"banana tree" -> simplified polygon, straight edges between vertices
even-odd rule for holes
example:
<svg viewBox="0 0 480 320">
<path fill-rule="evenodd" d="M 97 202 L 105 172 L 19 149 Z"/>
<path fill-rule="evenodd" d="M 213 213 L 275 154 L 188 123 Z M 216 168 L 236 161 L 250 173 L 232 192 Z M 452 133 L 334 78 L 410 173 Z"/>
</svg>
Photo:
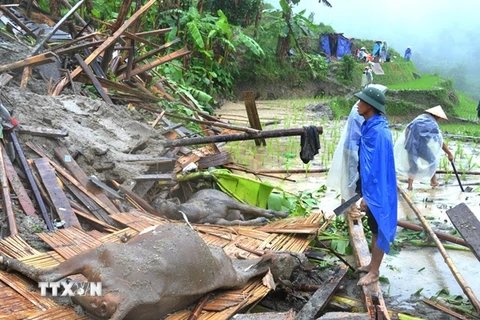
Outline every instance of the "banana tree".
<svg viewBox="0 0 480 320">
<path fill-rule="evenodd" d="M 184 65 L 185 71 L 184 76 L 190 84 L 194 84 L 198 88 L 205 91 L 209 94 L 222 93 L 231 93 L 233 86 L 233 77 L 235 72 L 237 72 L 238 58 L 247 52 L 252 55 L 259 58 L 264 56 L 264 52 L 257 42 L 243 33 L 239 27 L 229 24 L 228 19 L 220 9 L 215 17 L 208 13 L 200 14 L 196 7 L 190 7 L 187 12 L 177 10 L 175 13 L 180 15 L 179 22 L 179 28 L 173 28 L 171 37 L 178 36 L 183 37 L 185 43 L 192 52 L 188 66 Z"/>
<path fill-rule="evenodd" d="M 305 33 L 315 27 L 311 21 L 303 16 L 305 10 L 297 14 L 293 14 L 293 6 L 298 4 L 301 0 L 280 0 L 280 4 L 282 12 L 282 18 L 284 26 L 282 32 L 279 34 L 276 49 L 276 57 L 282 62 L 284 61 L 292 40 L 303 57 L 303 51 L 298 43 L 298 38 L 301 32 Z M 319 2 L 329 7 L 333 7 L 328 0 L 319 0 Z"/>
</svg>

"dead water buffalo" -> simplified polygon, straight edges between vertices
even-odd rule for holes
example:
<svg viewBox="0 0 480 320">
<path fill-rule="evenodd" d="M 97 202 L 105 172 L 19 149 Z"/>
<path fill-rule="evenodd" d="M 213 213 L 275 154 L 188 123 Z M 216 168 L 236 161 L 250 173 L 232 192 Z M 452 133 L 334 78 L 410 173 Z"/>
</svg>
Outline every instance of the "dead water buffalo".
<svg viewBox="0 0 480 320">
<path fill-rule="evenodd" d="M 126 244 L 107 243 L 78 255 L 50 269 L 39 269 L 25 264 L 15 259 L 0 256 L 0 265 L 10 270 L 15 270 L 38 282 L 54 282 L 73 274 L 81 274 L 90 282 L 102 282 L 102 296 L 76 295 L 71 299 L 93 316 L 105 319 L 161 319 L 170 313 L 185 308 L 206 293 L 221 288 L 243 287 L 250 278 L 266 273 L 270 267 L 275 277 L 290 278 L 291 271 L 303 261 L 297 256 L 287 253 L 268 253 L 260 258 L 248 260 L 233 259 L 227 256 L 221 248 L 207 246 L 197 233 L 187 226 L 175 224 L 166 224 L 139 235 Z"/>
<path fill-rule="evenodd" d="M 185 219 L 184 213 L 189 222 L 203 224 L 232 225 L 261 225 L 267 222 L 266 218 L 281 217 L 287 217 L 289 213 L 263 209 L 254 206 L 243 204 L 231 198 L 223 192 L 213 189 L 204 189 L 196 192 L 186 203 L 178 204 L 172 201 L 162 201 L 156 205 L 157 211 L 162 215 L 170 219 L 181 220 Z M 246 216 L 258 217 L 251 220 L 245 220 Z"/>
</svg>

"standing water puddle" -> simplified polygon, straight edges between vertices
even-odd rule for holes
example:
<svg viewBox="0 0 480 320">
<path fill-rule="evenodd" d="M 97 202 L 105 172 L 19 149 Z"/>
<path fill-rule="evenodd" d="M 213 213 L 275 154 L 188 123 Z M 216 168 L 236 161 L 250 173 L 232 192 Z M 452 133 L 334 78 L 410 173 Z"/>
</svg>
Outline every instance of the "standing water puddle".
<svg viewBox="0 0 480 320">
<path fill-rule="evenodd" d="M 311 101 L 298 100 L 294 101 L 264 101 L 256 102 L 259 116 L 262 123 L 278 121 L 278 123 L 264 127 L 265 130 L 296 128 L 313 125 L 323 126 L 323 133 L 320 137 L 321 150 L 307 166 L 300 159 L 300 136 L 267 139 L 267 146 L 256 147 L 253 140 L 232 142 L 222 146 L 222 151 L 229 151 L 234 162 L 250 170 L 282 170 L 305 169 L 309 170 L 329 168 L 331 159 L 346 121 L 330 121 L 305 106 L 317 104 Z M 390 296 L 389 303 L 392 308 L 396 307 L 395 303 L 404 308 L 408 308 L 413 301 L 419 301 L 411 296 L 420 290 L 420 297 L 430 298 L 443 289 L 448 289 L 451 295 L 465 295 L 436 247 L 418 247 L 408 246 L 401 249 L 400 254 L 385 256 L 381 269 L 381 275 L 388 278 L 389 284 L 381 283 L 383 294 Z M 435 230 L 447 233 L 452 229 L 452 225 L 446 213 L 447 210 L 462 202 L 466 203 L 476 216 L 480 218 L 480 197 L 476 189 L 480 184 L 480 176 L 470 175 L 462 178 L 462 184 L 470 186 L 475 190 L 462 193 L 454 174 L 438 174 L 437 179 L 441 185 L 434 190 L 427 184 L 414 181 L 414 190 L 407 193 L 416 206 Z M 446 249 L 448 254 L 460 273 L 477 297 L 480 297 L 480 263 L 471 252 Z M 295 193 L 299 191 L 315 191 L 325 184 L 327 173 L 288 174 L 289 181 L 262 176 L 257 176 L 263 181 L 267 181 L 288 191 Z M 462 143 L 447 141 L 452 152 L 462 154 L 462 159 L 455 158 L 457 169 L 480 167 L 480 160 L 474 156 L 480 151 L 476 144 Z M 217 113 L 225 120 L 237 125 L 248 126 L 248 120 L 244 104 L 228 102 Z M 328 190 L 320 201 L 320 210 L 333 215 L 333 209 L 341 203 L 336 191 Z M 410 221 L 419 225 L 416 215 L 399 194 L 399 220 Z M 442 161 L 439 169 L 451 170 L 446 156 L 442 156 Z M 406 190 L 406 179 L 399 176 L 399 185 Z M 394 140 L 401 132 L 392 130 Z M 281 178 L 287 175 L 279 174 Z"/>
</svg>

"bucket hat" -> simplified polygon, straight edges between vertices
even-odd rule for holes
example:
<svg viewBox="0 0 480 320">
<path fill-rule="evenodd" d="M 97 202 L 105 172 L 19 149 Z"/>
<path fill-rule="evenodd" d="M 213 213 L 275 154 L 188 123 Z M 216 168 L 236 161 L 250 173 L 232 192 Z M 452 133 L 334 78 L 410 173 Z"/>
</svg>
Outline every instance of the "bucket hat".
<svg viewBox="0 0 480 320">
<path fill-rule="evenodd" d="M 424 111 L 425 112 L 433 115 L 443 119 L 448 120 L 448 119 L 445 113 L 440 105 L 430 108 Z"/>
<path fill-rule="evenodd" d="M 382 90 L 372 86 L 369 86 L 365 88 L 360 92 L 354 94 L 356 97 L 370 105 L 380 112 L 384 114 L 386 114 L 385 106 L 384 106 L 386 98 Z"/>
</svg>

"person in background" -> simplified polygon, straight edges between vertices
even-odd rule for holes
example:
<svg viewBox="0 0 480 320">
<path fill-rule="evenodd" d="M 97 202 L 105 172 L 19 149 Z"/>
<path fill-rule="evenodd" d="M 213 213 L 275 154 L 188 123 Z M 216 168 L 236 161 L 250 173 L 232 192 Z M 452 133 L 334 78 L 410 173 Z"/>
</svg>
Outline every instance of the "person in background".
<svg viewBox="0 0 480 320">
<path fill-rule="evenodd" d="M 385 96 L 383 92 L 375 87 L 368 86 L 360 92 L 354 95 L 360 99 L 358 106 L 358 114 L 365 119 L 361 127 L 361 135 L 359 141 L 359 176 L 356 191 L 363 196 L 360 205 L 360 210 L 366 212 L 368 224 L 372 233 L 372 251 L 370 263 L 357 269 L 360 272 L 368 273 L 359 279 L 358 285 L 368 285 L 379 280 L 379 269 L 385 253 L 389 254 L 390 244 L 394 239 L 397 225 L 397 208 L 398 204 L 397 193 L 397 184 L 394 159 L 392 135 L 385 114 Z"/>
<path fill-rule="evenodd" d="M 367 85 L 373 84 L 373 71 L 371 67 L 372 66 L 369 66 L 365 67 L 367 68 L 367 75 L 366 73 L 367 79 Z"/>
<path fill-rule="evenodd" d="M 442 134 L 438 124 L 439 119 L 449 120 L 440 105 L 426 110 L 407 125 L 404 131 L 397 140 L 394 148 L 395 160 L 397 173 L 408 176 L 408 183 L 407 190 L 413 190 L 413 180 L 425 180 L 429 179 L 432 187 L 439 186 L 435 174 L 440 160 L 441 150 L 445 152 L 451 162 L 455 158 L 443 140 Z"/>
<path fill-rule="evenodd" d="M 480 99 L 476 109 L 477 111 L 477 116 L 478 120 L 477 120 L 479 124 L 480 122 Z"/>
<path fill-rule="evenodd" d="M 405 61 L 410 61 L 412 53 L 411 48 L 412 47 L 408 46 L 405 52 L 404 57 Z"/>
<path fill-rule="evenodd" d="M 374 45 L 373 52 L 372 50 L 372 55 L 374 59 L 375 62 L 379 62 L 379 61 L 381 57 L 381 47 L 382 41 L 376 41 Z"/>
<path fill-rule="evenodd" d="M 359 52 L 357 56 L 360 61 L 365 62 L 366 60 L 367 54 L 366 49 L 365 47 L 361 47 Z"/>
<path fill-rule="evenodd" d="M 362 73 L 361 82 L 361 87 L 364 88 L 368 83 L 367 72 L 368 74 L 368 66 L 365 66 L 365 67 Z"/>
<path fill-rule="evenodd" d="M 381 62 L 386 62 L 387 60 L 387 54 L 388 48 L 386 40 L 385 42 L 384 40 L 380 47 L 380 52 Z"/>
</svg>

